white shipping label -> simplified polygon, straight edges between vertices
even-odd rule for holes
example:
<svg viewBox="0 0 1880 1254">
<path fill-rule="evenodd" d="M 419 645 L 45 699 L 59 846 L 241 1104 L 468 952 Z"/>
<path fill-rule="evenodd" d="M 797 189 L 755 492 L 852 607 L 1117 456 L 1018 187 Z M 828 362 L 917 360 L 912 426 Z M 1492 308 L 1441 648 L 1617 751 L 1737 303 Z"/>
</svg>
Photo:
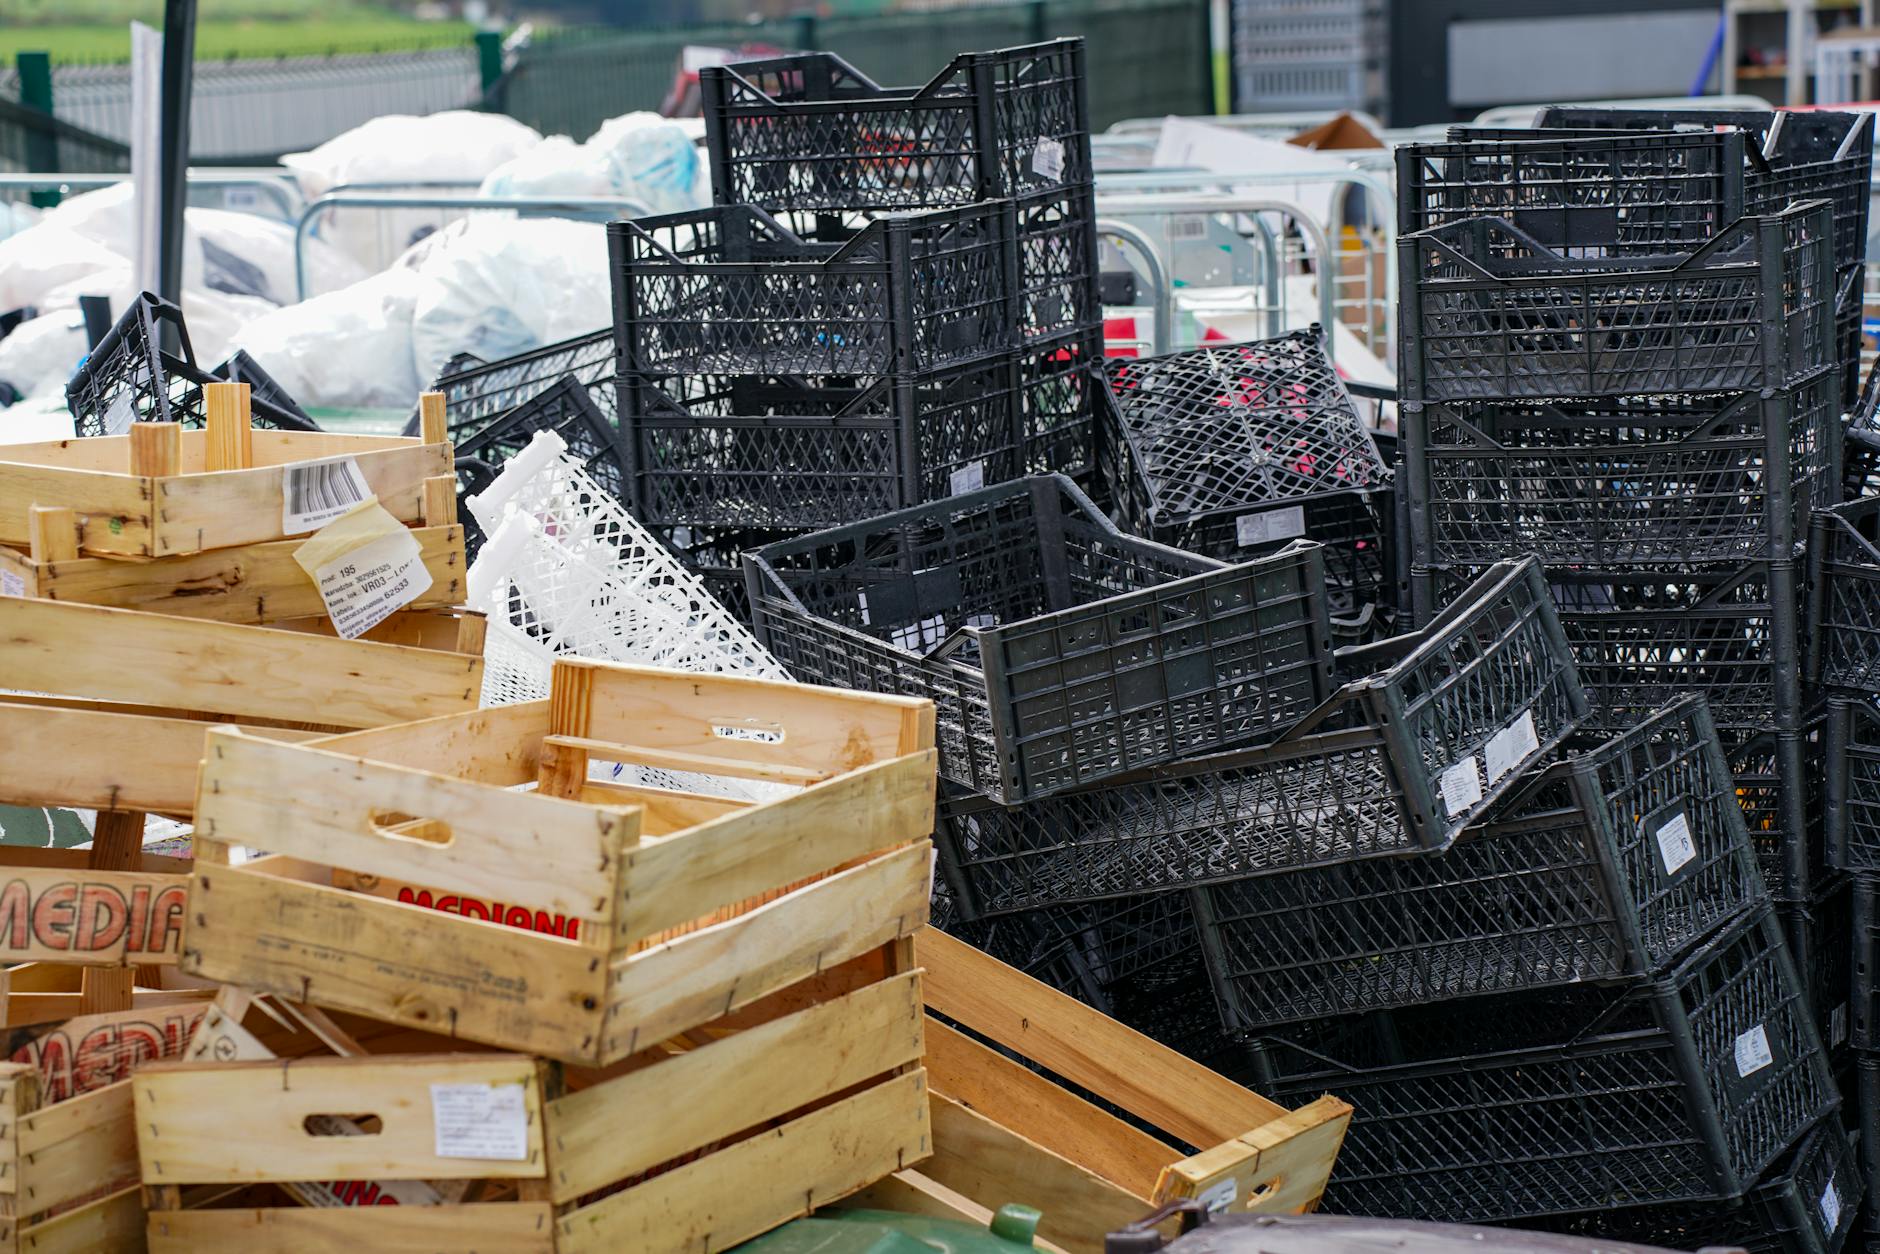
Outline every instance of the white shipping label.
<svg viewBox="0 0 1880 1254">
<path fill-rule="evenodd" d="M 25 593 L 25 583 L 23 578 L 14 572 L 6 571 L 0 571 L 0 596 L 24 597 Z"/>
<path fill-rule="evenodd" d="M 421 546 L 409 531 L 403 529 L 356 548 L 314 571 L 314 578 L 338 635 L 349 640 L 359 637 L 393 613 L 412 603 L 432 586 L 432 579 L 423 562 Z"/>
<path fill-rule="evenodd" d="M 1039 141 L 1033 151 L 1031 165 L 1034 172 L 1045 178 L 1055 181 L 1061 179 L 1064 166 L 1064 146 L 1059 140 L 1047 138 Z"/>
<path fill-rule="evenodd" d="M 130 430 L 135 420 L 135 411 L 132 395 L 128 390 L 120 393 L 107 408 L 103 418 L 104 434 L 114 436 L 126 435 Z"/>
<path fill-rule="evenodd" d="M 1472 755 L 1449 767 L 1440 777 L 1440 789 L 1447 814 L 1453 819 L 1462 817 L 1467 810 L 1481 800 L 1483 793 L 1480 769 L 1477 759 Z"/>
<path fill-rule="evenodd" d="M 282 529 L 284 534 L 295 535 L 315 530 L 345 513 L 373 494 L 353 456 L 338 457 L 290 464 L 282 467 L 283 501 Z"/>
<path fill-rule="evenodd" d="M 950 495 L 956 495 L 977 490 L 985 486 L 984 469 L 984 461 L 976 461 L 952 472 L 950 476 Z"/>
<path fill-rule="evenodd" d="M 1774 1060 L 1767 1035 L 1763 1025 L 1759 1024 L 1737 1036 L 1734 1045 L 1734 1058 L 1739 1077 L 1747 1077 L 1767 1066 Z"/>
<path fill-rule="evenodd" d="M 1197 1200 L 1209 1214 L 1219 1214 L 1227 1212 L 1238 1198 L 1238 1184 L 1236 1178 L 1230 1176 L 1209 1187 L 1198 1195 Z"/>
<path fill-rule="evenodd" d="M 1528 710 L 1490 739 L 1485 749 L 1488 782 L 1491 786 L 1537 751 L 1539 746 L 1532 711 Z"/>
<path fill-rule="evenodd" d="M 1687 816 L 1680 810 L 1674 817 L 1660 826 L 1654 834 L 1666 875 L 1674 874 L 1697 856 Z"/>
<path fill-rule="evenodd" d="M 1305 533 L 1305 513 L 1302 505 L 1244 515 L 1236 519 L 1237 545 L 1243 547 L 1299 537 Z"/>
<path fill-rule="evenodd" d="M 1819 1198 L 1819 1207 L 1826 1233 L 1832 1235 L 1838 1228 L 1841 1211 L 1841 1202 L 1833 1179 L 1831 1176 Z"/>
<path fill-rule="evenodd" d="M 522 1085 L 431 1084 L 436 1157 L 516 1161 L 525 1161 L 528 1156 L 528 1122 Z"/>
</svg>

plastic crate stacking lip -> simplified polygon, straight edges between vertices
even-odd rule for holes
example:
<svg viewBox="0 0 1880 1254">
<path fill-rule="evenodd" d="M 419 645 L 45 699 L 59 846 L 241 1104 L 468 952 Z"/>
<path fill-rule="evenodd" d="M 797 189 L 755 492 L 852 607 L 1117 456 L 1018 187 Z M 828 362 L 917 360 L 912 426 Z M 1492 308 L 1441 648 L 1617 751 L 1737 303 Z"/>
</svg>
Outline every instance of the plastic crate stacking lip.
<svg viewBox="0 0 1880 1254">
<path fill-rule="evenodd" d="M 967 914 L 983 914 L 1202 885 L 1363 858 L 1443 849 L 1519 782 L 1522 771 L 1553 750 L 1586 714 L 1586 704 L 1537 564 L 1530 561 L 1495 568 L 1470 587 L 1437 625 L 1418 633 L 1338 653 L 1342 664 L 1376 671 L 1347 685 L 1269 747 L 1182 760 L 1093 788 L 1015 806 L 942 784 L 936 843 Z"/>
<path fill-rule="evenodd" d="M 1747 1254 L 1838 1254 L 1857 1225 L 1868 1189 L 1856 1147 L 1837 1119 L 1831 1117 L 1818 1122 L 1789 1155 L 1737 1203 L 1688 1202 L 1651 1206 L 1596 1209 L 1584 1215 L 1538 1220 L 1539 1230 L 1673 1249 L 1726 1248 L 1743 1250 Z"/>
<path fill-rule="evenodd" d="M 1233 566 L 1124 535 L 1062 476 L 1036 476 L 775 544 L 744 557 L 758 638 L 798 677 L 812 682 L 928 697 L 936 702 L 941 775 L 1008 803 L 1044 796 L 1220 749 L 1269 739 L 1316 708 L 1330 688 L 1330 653 L 1321 552 L 1309 543 Z"/>
<path fill-rule="evenodd" d="M 879 218 L 839 245 L 803 240 L 761 209 L 738 205 L 608 224 L 616 343 L 622 373 L 653 375 L 686 372 L 730 374 L 901 374 L 962 364 L 1014 349 L 1018 284 L 1014 209 L 1010 201 L 985 201 L 972 206 Z"/>
<path fill-rule="evenodd" d="M 1828 860 L 1836 869 L 1869 874 L 1880 872 L 1880 706 L 1874 696 L 1845 694 L 1828 700 L 1825 802 Z M 1880 1048 L 1880 1036 L 1876 1036 L 1876 1048 Z"/>
<path fill-rule="evenodd" d="M 1467 830 L 1446 852 L 1426 857 L 1370 859 L 1215 885 L 1194 895 L 1211 967 L 1229 1020 L 1249 1027 L 1439 1002 L 1454 998 L 1644 975 L 1663 969 L 1721 925 L 1763 901 L 1763 890 L 1721 746 L 1700 698 L 1686 698 L 1596 749 L 1529 774 L 1486 823 Z"/>
<path fill-rule="evenodd" d="M 1831 218 L 1826 201 L 1809 201 L 1768 216 L 1740 218 L 1691 252 L 1656 256 L 1569 257 L 1501 218 L 1485 217 L 1451 223 L 1399 239 L 1400 278 L 1404 296 L 1399 371 L 1404 402 L 1582 398 L 1693 391 L 1716 392 L 1782 387 L 1838 362 Z"/>
<path fill-rule="evenodd" d="M 879 378 L 834 378 L 684 375 L 657 379 L 621 378 L 622 423 L 636 515 L 653 524 L 806 530 L 837 525 L 1022 476 L 1023 428 L 1017 363 L 1008 357 L 939 373 Z"/>
<path fill-rule="evenodd" d="M 149 292 L 141 293 L 78 367 L 66 387 L 67 404 L 75 419 L 76 434 L 82 438 L 124 434 L 135 421 L 173 422 L 200 428 L 206 420 L 203 385 L 230 379 L 198 368 L 181 310 Z M 251 422 L 255 428 L 290 431 L 316 431 L 320 428 L 289 400 L 284 407 L 278 386 L 256 393 L 251 384 Z M 177 354 L 164 350 L 161 337 L 164 326 L 175 331 Z"/>
<path fill-rule="evenodd" d="M 1793 558 L 1806 535 L 1809 512 L 1836 497 L 1840 382 L 1834 370 L 1824 370 L 1791 387 L 1767 392 L 1651 395 L 1584 402 L 1462 402 L 1426 404 L 1405 409 L 1405 472 L 1400 489 L 1410 493 L 1415 560 L 1418 565 L 1487 563 L 1511 552 L 1532 553 L 1549 563 L 1621 566 Z"/>
<path fill-rule="evenodd" d="M 615 345 L 611 329 L 603 329 L 495 361 L 481 362 L 457 371 L 447 365 L 433 385 L 445 394 L 447 419 L 453 441 L 461 442 L 497 418 L 532 398 L 562 377 L 571 377 L 590 390 L 590 397 L 610 420 L 614 415 L 616 404 L 611 385 L 615 371 Z M 415 434 L 418 429 L 418 416 L 414 408 L 404 433 Z"/>
<path fill-rule="evenodd" d="M 1815 513 L 1809 549 L 1809 588 L 1812 646 L 1810 660 L 1811 679 L 1823 685 L 1867 692 L 1880 690 L 1880 497 L 1864 497 Z"/>
<path fill-rule="evenodd" d="M 1367 1113 L 1350 1128 L 1323 1200 L 1326 1211 L 1459 1221 L 1499 1220 L 1621 1206 L 1739 1197 L 1839 1101 L 1780 926 L 1766 906 L 1717 936 L 1665 974 L 1617 990 L 1595 986 L 1448 1003 L 1379 1017 L 1265 1037 L 1256 1047 L 1258 1090 L 1277 1099 L 1332 1091 Z"/>
</svg>

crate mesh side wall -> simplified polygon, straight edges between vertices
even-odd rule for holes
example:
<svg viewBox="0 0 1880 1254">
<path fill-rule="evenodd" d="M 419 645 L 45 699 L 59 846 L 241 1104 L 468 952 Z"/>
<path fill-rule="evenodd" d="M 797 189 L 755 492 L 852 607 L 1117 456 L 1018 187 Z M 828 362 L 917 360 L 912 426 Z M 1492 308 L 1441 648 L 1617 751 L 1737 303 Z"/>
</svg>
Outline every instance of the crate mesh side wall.
<svg viewBox="0 0 1880 1254">
<path fill-rule="evenodd" d="M 1821 611 L 1812 629 L 1820 683 L 1863 691 L 1880 690 L 1880 499 L 1853 501 L 1817 517 L 1810 560 Z"/>
<path fill-rule="evenodd" d="M 565 454 L 583 469 L 599 487 L 617 501 L 626 502 L 627 484 L 615 431 L 590 389 L 566 374 L 561 379 L 456 440 L 454 447 L 460 495 L 473 495 L 487 486 L 509 460 L 522 451 L 539 431 L 553 431 L 567 446 Z M 486 537 L 476 517 L 463 510 L 466 558 L 474 558 Z"/>
<path fill-rule="evenodd" d="M 591 399 L 609 419 L 615 416 L 616 403 L 613 385 L 615 350 L 612 329 L 604 329 L 524 353 L 441 375 L 432 387 L 445 393 L 447 419 L 453 443 L 468 440 L 490 422 L 536 396 L 562 378 L 570 377 L 587 388 Z M 415 411 L 407 427 L 407 434 L 417 433 L 417 417 Z"/>
</svg>

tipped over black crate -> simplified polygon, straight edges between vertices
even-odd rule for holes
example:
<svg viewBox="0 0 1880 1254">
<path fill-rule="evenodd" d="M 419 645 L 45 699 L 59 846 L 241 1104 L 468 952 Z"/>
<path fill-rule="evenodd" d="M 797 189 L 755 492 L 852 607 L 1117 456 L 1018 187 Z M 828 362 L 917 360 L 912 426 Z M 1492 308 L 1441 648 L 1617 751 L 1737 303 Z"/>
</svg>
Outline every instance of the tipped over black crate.
<svg viewBox="0 0 1880 1254">
<path fill-rule="evenodd" d="M 1270 739 L 1316 707 L 1330 689 L 1330 656 L 1322 558 L 1318 546 L 1305 543 L 1234 566 L 1123 535 L 1067 478 L 1040 475 L 768 546 L 745 558 L 754 625 L 761 642 L 804 681 L 929 698 L 936 703 L 941 775 L 1007 803 L 1042 796 L 1223 748 Z"/>
<path fill-rule="evenodd" d="M 139 295 L 108 333 L 95 345 L 66 384 L 66 398 L 79 437 L 125 434 L 133 422 L 172 422 L 199 429 L 206 421 L 203 386 L 212 383 L 244 380 L 202 370 L 196 362 L 181 310 L 147 291 Z M 255 392 L 251 381 L 251 422 L 255 428 L 290 431 L 319 431 L 316 424 L 276 386 Z M 175 352 L 164 349 L 162 338 L 165 327 L 174 333 Z"/>
<path fill-rule="evenodd" d="M 1774 214 L 1739 219 L 1690 252 L 1654 256 L 1578 257 L 1565 254 L 1501 218 L 1483 217 L 1459 221 L 1404 237 L 1398 241 L 1402 298 L 1399 367 L 1404 402 L 1618 397 L 1662 393 L 1754 390 L 1787 386 L 1837 363 L 1831 215 L 1826 201 L 1810 201 Z"/>
<path fill-rule="evenodd" d="M 1392 474 L 1325 352 L 1323 328 L 1316 327 L 1268 340 L 1218 345 L 1158 357 L 1110 359 L 1105 366 L 1114 405 L 1098 407 L 1102 472 L 1120 525 L 1147 538 L 1228 561 L 1302 536 L 1324 544 L 1333 616 L 1348 618 L 1392 600 L 1387 493 Z"/>
<path fill-rule="evenodd" d="M 759 208 L 737 205 L 607 224 L 613 291 L 615 335 L 621 373 L 648 376 L 688 373 L 758 375 L 904 374 L 942 369 L 1009 352 L 1016 347 L 1017 262 L 1014 209 L 1010 201 L 985 201 L 974 205 L 877 219 L 840 245 L 803 239 Z"/>
<path fill-rule="evenodd" d="M 1774 915 L 1765 907 L 1715 937 L 1665 974 L 1616 990 L 1596 986 L 1462 1001 L 1268 1035 L 1255 1048 L 1255 1088 L 1277 1100 L 1335 1092 L 1366 1113 L 1347 1133 L 1321 1205 L 1324 1211 L 1466 1222 L 1582 1212 L 1593 1208 L 1739 1198 L 1839 1102 L 1805 998 Z"/>
<path fill-rule="evenodd" d="M 1721 746 L 1701 698 L 1686 698 L 1604 745 L 1528 774 L 1486 823 L 1471 827 L 1440 855 L 1360 861 L 1219 884 L 1196 894 L 1196 911 L 1228 1022 L 1247 1028 L 1589 981 L 1608 981 L 1660 971 L 1718 927 L 1763 901 L 1763 890 Z"/>
<path fill-rule="evenodd" d="M 752 621 L 751 604 L 742 563 L 743 553 L 794 538 L 796 533 L 769 529 L 722 528 L 693 525 L 663 526 L 649 524 L 649 530 L 690 572 L 697 576 L 712 595 L 742 622 Z"/>
<path fill-rule="evenodd" d="M 1405 473 L 1399 490 L 1408 494 L 1414 559 L 1418 565 L 1487 563 L 1509 553 L 1533 553 L 1549 564 L 1612 566 L 1793 559 L 1807 534 L 1809 512 L 1838 499 L 1839 380 L 1825 369 L 1791 387 L 1759 392 L 1651 395 L 1582 402 L 1444 402 L 1406 408 L 1403 414 Z"/>
<path fill-rule="evenodd" d="M 1811 679 L 1825 686 L 1870 692 L 1880 690 L 1880 495 L 1852 501 L 1815 513 L 1809 551 L 1810 575 Z"/>
<path fill-rule="evenodd" d="M 611 421 L 616 407 L 612 381 L 615 373 L 615 346 L 611 329 L 603 329 L 490 362 L 469 356 L 467 365 L 454 369 L 448 363 L 432 386 L 446 397 L 446 416 L 452 441 L 460 443 L 494 420 L 535 397 L 565 376 L 588 389 L 589 397 Z M 405 434 L 415 434 L 419 426 L 415 410 L 406 424 Z"/>
<path fill-rule="evenodd" d="M 943 372 L 866 379 L 687 375 L 648 380 L 625 375 L 620 380 L 623 438 L 629 459 L 633 513 L 648 524 L 810 530 L 851 522 L 1023 476 L 1024 429 L 1017 361 L 1008 356 Z"/>
<path fill-rule="evenodd" d="M 1429 630 L 1338 654 L 1342 665 L 1372 672 L 1350 683 L 1269 747 L 1181 760 L 1096 787 L 1008 806 L 950 784 L 942 784 L 936 842 L 963 912 L 974 915 L 1181 888 L 1355 859 L 1442 849 L 1518 782 L 1521 772 L 1559 744 L 1585 714 L 1586 705 L 1537 566 L 1529 561 L 1488 572 Z"/>
<path fill-rule="evenodd" d="M 553 431 L 564 441 L 567 456 L 577 461 L 588 474 L 616 500 L 626 501 L 627 482 L 618 436 L 613 425 L 592 396 L 590 389 L 567 374 L 529 399 L 500 414 L 457 441 L 454 447 L 459 494 L 470 497 L 492 484 L 509 460 L 526 448 L 538 431 Z M 473 558 L 485 538 L 471 511 L 462 511 L 467 555 Z"/>
</svg>

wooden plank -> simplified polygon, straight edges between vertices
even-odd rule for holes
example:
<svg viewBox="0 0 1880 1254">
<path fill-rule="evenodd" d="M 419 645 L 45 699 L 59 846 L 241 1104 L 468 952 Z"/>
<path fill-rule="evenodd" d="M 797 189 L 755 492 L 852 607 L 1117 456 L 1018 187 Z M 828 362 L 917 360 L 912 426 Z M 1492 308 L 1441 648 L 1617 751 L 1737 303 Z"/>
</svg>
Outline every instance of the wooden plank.
<svg viewBox="0 0 1880 1254">
<path fill-rule="evenodd" d="M 197 773 L 208 723 L 194 720 L 160 718 L 21 704 L 0 698 L 0 745 L 7 746 L 5 778 L 0 793 L 7 803 L 32 806 L 69 806 L 99 810 L 130 809 L 187 817 L 194 809 Z"/>
<path fill-rule="evenodd" d="M 253 465 L 250 388 L 247 383 L 204 384 L 205 429 L 207 436 L 206 471 L 245 470 Z"/>
<path fill-rule="evenodd" d="M 927 750 L 861 769 L 789 796 L 744 809 L 669 836 L 645 838 L 626 853 L 625 900 L 619 919 L 621 941 L 629 943 L 705 916 L 721 907 L 737 903 L 934 831 L 935 754 Z"/>
<path fill-rule="evenodd" d="M 372 644 L 243 625 L 190 620 L 109 608 L 0 597 L 0 685 L 89 697 L 267 718 L 317 712 L 322 721 L 339 726 L 375 726 L 473 707 L 481 688 L 482 660 L 451 653 Z"/>
<path fill-rule="evenodd" d="M 884 1074 L 921 1056 L 923 1015 L 917 974 L 911 971 L 822 1004 L 733 1035 L 551 1102 L 546 1113 L 553 1201 L 561 1203 L 645 1171 Z"/>
<path fill-rule="evenodd" d="M 49 1219 L 24 1227 L 21 1232 L 19 1249 L 34 1254 L 98 1254 L 101 1250 L 114 1254 L 137 1254 L 145 1249 L 145 1212 L 141 1186 L 131 1186 Z"/>
<path fill-rule="evenodd" d="M 923 840 L 821 880 L 720 923 L 614 962 L 606 1008 L 605 1057 L 620 1057 L 679 1032 L 733 1012 L 771 992 L 924 926 L 931 883 L 931 843 Z"/>
<path fill-rule="evenodd" d="M 138 422 L 133 424 L 129 432 L 129 472 L 135 476 L 166 477 L 181 474 L 183 441 L 181 424 L 176 423 Z"/>
<path fill-rule="evenodd" d="M 670 770 L 694 772 L 804 786 L 828 778 L 826 772 L 813 768 L 804 768 L 782 763 L 749 762 L 716 754 L 695 753 L 563 735 L 551 735 L 544 739 L 544 748 L 571 750 L 604 762 L 631 763 Z"/>
<path fill-rule="evenodd" d="M 423 448 L 423 442 L 408 436 L 369 435 L 331 432 L 289 432 L 262 429 L 253 433 L 254 464 L 258 467 L 271 466 L 341 455 L 360 457 L 362 467 L 367 463 L 363 455 L 380 452 Z M 449 451 L 446 447 L 445 452 L 448 461 Z"/>
<path fill-rule="evenodd" d="M 198 898 L 186 930 L 181 968 L 187 973 L 443 1034 L 578 1062 L 597 1061 L 602 1017 L 598 1007 L 605 973 L 598 954 L 569 941 L 268 874 L 269 859 L 235 867 L 205 866 L 200 857 L 192 880 Z"/>
<path fill-rule="evenodd" d="M 932 1100 L 933 1155 L 921 1168 L 922 1173 L 944 1186 L 992 1208 L 1018 1199 L 1044 1212 L 1037 1233 L 1074 1254 L 1102 1254 L 1105 1235 L 1139 1219 L 1150 1209 L 1143 1200 L 948 1098 L 935 1094 Z"/>
<path fill-rule="evenodd" d="M 8 992 L 4 998 L 4 1026 L 8 1028 L 39 1027 L 79 1017 L 86 1014 L 80 990 L 60 992 Z M 211 994 L 205 989 L 158 989 L 139 986 L 132 989 L 130 1014 L 153 1015 L 170 1009 L 205 1005 Z"/>
<path fill-rule="evenodd" d="M 145 815 L 137 811 L 111 810 L 97 814 L 87 870 L 129 871 L 134 869 L 142 843 Z M 129 968 L 88 967 L 82 974 L 81 995 L 81 1014 L 97 1014 L 129 1009 L 132 1003 L 133 973 Z"/>
<path fill-rule="evenodd" d="M 584 783 L 580 799 L 586 804 L 639 806 L 642 810 L 641 835 L 665 835 L 749 810 L 756 803 L 748 799 L 712 796 L 684 791 L 606 781 L 589 780 Z"/>
<path fill-rule="evenodd" d="M 548 702 L 543 700 L 443 716 L 332 736 L 319 743 L 320 748 L 388 764 L 415 767 L 499 787 L 511 787 L 536 778 L 538 745 L 547 728 Z"/>
<path fill-rule="evenodd" d="M 131 1081 L 125 1080 L 22 1116 L 19 1133 L 21 1172 L 19 1203 L 22 1214 L 37 1215 L 97 1192 L 101 1188 L 135 1185 L 140 1182 L 136 1127 L 133 1114 Z"/>
<path fill-rule="evenodd" d="M 1142 1199 L 1149 1199 L 1164 1169 L 1179 1157 L 1181 1152 L 1087 1102 L 1056 1083 L 935 1020 L 928 1024 L 926 1065 L 933 1091 L 990 1117 L 1007 1128 Z"/>
<path fill-rule="evenodd" d="M 156 1254 L 386 1254 L 555 1254 L 552 1208 L 547 1203 L 515 1202 L 433 1207 L 384 1206 L 346 1209 L 306 1208 L 152 1211 L 149 1223 L 149 1251 Z"/>
<path fill-rule="evenodd" d="M 1352 1116 L 1352 1106 L 1330 1095 L 1238 1137 L 1165 1168 L 1154 1194 L 1155 1203 L 1206 1196 L 1228 1199 L 1229 1211 L 1298 1214 L 1314 1209 L 1327 1181 Z"/>
<path fill-rule="evenodd" d="M 156 992 L 158 998 L 180 999 L 166 1004 L 139 1004 L 131 1009 L 109 1014 L 73 1017 L 57 1022 L 15 1028 L 4 1034 L 6 1053 L 14 1064 L 30 1067 L 37 1077 L 38 1105 L 58 1109 L 75 1097 L 102 1089 L 126 1079 L 135 1067 L 157 1059 L 180 1057 L 208 1005 L 206 990 Z"/>
<path fill-rule="evenodd" d="M 22 868 L 0 868 L 0 962 L 54 961 L 95 965 L 175 963 L 187 904 L 188 880 L 182 877 L 129 872 Z"/>
<path fill-rule="evenodd" d="M 948 935 L 929 927 L 916 937 L 919 960 L 927 970 L 926 992 L 928 1007 L 1003 1045 L 1143 1119 L 1178 1141 L 1192 1145 L 1214 1145 L 1288 1114 L 1284 1108 Z"/>
<path fill-rule="evenodd" d="M 287 745 L 215 730 L 207 738 L 197 809 L 198 826 L 209 839 L 263 846 L 270 851 L 582 919 L 601 927 L 612 927 L 623 849 L 638 838 L 638 815 L 632 808 L 590 806 L 551 797 L 511 792 L 411 768 L 383 765 L 309 745 Z M 415 817 L 433 825 L 432 838 L 403 837 L 391 829 Z"/>
<path fill-rule="evenodd" d="M 535 1060 L 510 1054 L 474 1054 L 243 1061 L 215 1064 L 165 1062 L 149 1064 L 132 1076 L 143 1179 L 150 1185 L 326 1180 L 519 1179 L 543 1177 L 544 1169 L 540 1085 Z M 437 1085 L 521 1086 L 527 1122 L 527 1158 L 518 1160 L 439 1156 L 431 1091 Z M 379 1120 L 378 1131 L 366 1136 L 313 1135 L 304 1122 L 315 1114 Z"/>
<path fill-rule="evenodd" d="M 29 511 L 37 504 L 60 504 L 71 508 L 81 516 L 87 550 L 136 556 L 154 553 L 153 514 L 154 480 L 88 470 L 28 464 L 19 460 L 23 446 L 8 445 L 0 451 L 0 511 L 0 542 L 23 549 L 30 545 Z"/>
<path fill-rule="evenodd" d="M 30 594 L 50 599 L 234 623 L 260 624 L 326 613 L 316 585 L 292 557 L 304 540 L 294 539 L 144 561 L 129 561 L 119 558 L 79 557 L 47 563 L 23 562 L 30 569 Z M 464 556 L 461 527 L 425 527 L 411 531 L 433 585 L 413 602 L 413 608 L 452 606 L 464 600 Z M 8 567 L 18 571 L 22 563 L 17 560 Z"/>
<path fill-rule="evenodd" d="M 442 443 L 448 439 L 448 429 L 445 394 L 440 391 L 426 391 L 419 395 L 419 440 L 425 444 Z"/>
<path fill-rule="evenodd" d="M 915 1070 L 645 1181 L 558 1219 L 557 1254 L 618 1254 L 623 1251 L 663 1254 L 721 1251 L 851 1193 L 926 1156 L 930 1142 L 924 1074 Z"/>
<path fill-rule="evenodd" d="M 0 846 L 0 867 L 56 868 L 81 869 L 90 866 L 88 850 L 44 847 Z M 151 852 L 140 849 L 136 863 L 131 869 L 172 874 L 187 874 L 193 861 L 186 857 L 175 857 Z"/>
<path fill-rule="evenodd" d="M 79 526 L 77 515 L 70 509 L 65 507 L 34 505 L 29 512 L 29 549 L 33 561 L 49 563 L 76 558 L 78 554 Z"/>
</svg>

